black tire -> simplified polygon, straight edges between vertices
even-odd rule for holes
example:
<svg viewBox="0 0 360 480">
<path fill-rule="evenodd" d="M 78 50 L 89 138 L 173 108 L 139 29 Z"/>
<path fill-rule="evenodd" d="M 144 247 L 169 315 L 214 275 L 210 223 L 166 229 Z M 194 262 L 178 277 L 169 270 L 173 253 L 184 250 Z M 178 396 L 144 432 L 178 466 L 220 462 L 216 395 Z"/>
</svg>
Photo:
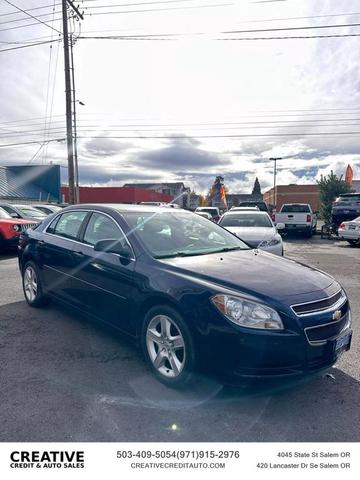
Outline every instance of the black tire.
<svg viewBox="0 0 360 480">
<path fill-rule="evenodd" d="M 305 232 L 305 237 L 307 238 L 311 238 L 313 236 L 313 232 L 311 228 L 310 230 Z"/>
<path fill-rule="evenodd" d="M 41 307 L 48 303 L 48 298 L 44 295 L 41 281 L 41 277 L 39 273 L 39 270 L 36 265 L 33 261 L 28 261 L 24 266 L 22 270 L 22 282 L 25 299 L 29 306 L 37 308 Z M 34 280 L 32 283 L 34 287 L 36 283 L 36 291 L 25 283 L 30 280 L 28 276 L 31 270 Z M 31 290 L 32 294 L 29 293 Z"/>
<path fill-rule="evenodd" d="M 183 388 L 189 385 L 194 378 L 195 358 L 195 349 L 193 340 L 190 332 L 181 315 L 174 309 L 166 305 L 160 305 L 151 308 L 145 316 L 141 333 L 141 343 L 143 352 L 146 360 L 157 379 L 168 387 L 177 388 Z M 183 340 L 184 348 L 182 355 L 181 346 L 177 354 L 182 361 L 183 365 L 180 372 L 174 376 L 170 376 L 172 370 L 169 359 L 166 355 L 171 355 L 171 352 L 165 352 L 168 348 L 164 345 L 157 344 L 148 337 L 149 326 L 155 325 L 159 316 L 165 317 L 173 322 L 171 333 L 173 335 L 178 331 Z M 165 361 L 159 367 L 161 371 L 154 365 L 154 355 L 159 356 L 160 348 L 164 353 L 163 358 Z M 175 338 L 174 335 L 168 338 Z M 152 332 L 155 329 L 151 328 Z M 175 351 L 172 351 L 173 356 Z M 171 360 L 174 361 L 174 356 Z M 148 347 L 150 341 L 150 347 Z"/>
<path fill-rule="evenodd" d="M 0 232 L 0 253 L 4 251 L 5 250 L 4 245 L 4 241 L 2 236 Z"/>
<path fill-rule="evenodd" d="M 360 239 L 358 240 L 347 240 L 350 245 L 355 246 L 360 246 Z"/>
</svg>

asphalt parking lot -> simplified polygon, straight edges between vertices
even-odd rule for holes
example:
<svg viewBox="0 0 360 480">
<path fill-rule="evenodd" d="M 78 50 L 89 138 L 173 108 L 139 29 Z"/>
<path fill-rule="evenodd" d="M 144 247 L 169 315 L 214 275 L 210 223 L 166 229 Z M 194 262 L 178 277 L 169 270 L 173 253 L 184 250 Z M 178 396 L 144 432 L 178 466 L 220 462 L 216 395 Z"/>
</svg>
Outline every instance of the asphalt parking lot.
<svg viewBox="0 0 360 480">
<path fill-rule="evenodd" d="M 16 258 L 12 255 L 0 256 L 0 441 L 264 441 L 360 441 L 360 248 L 349 247 L 346 243 L 315 239 L 291 239 L 285 242 L 285 255 L 324 270 L 340 281 L 348 293 L 352 307 L 354 336 L 351 349 L 329 372 L 304 383 L 282 390 L 267 389 L 258 391 L 225 387 L 214 379 L 200 378 L 195 389 L 188 391 L 170 390 L 158 383 L 149 372 L 137 349 L 125 338 L 55 303 L 41 310 L 29 309 L 23 299 Z"/>
</svg>

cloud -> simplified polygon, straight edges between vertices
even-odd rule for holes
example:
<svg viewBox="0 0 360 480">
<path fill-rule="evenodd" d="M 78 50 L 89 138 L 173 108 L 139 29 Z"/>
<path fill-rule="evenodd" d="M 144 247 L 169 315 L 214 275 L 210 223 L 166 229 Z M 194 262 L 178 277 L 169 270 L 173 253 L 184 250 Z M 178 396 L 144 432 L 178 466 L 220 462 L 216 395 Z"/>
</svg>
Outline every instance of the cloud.
<svg viewBox="0 0 360 480">
<path fill-rule="evenodd" d="M 200 171 L 205 168 L 214 167 L 220 168 L 229 163 L 229 159 L 222 158 L 221 155 L 197 148 L 188 138 L 183 141 L 177 140 L 170 146 L 158 149 L 146 151 L 140 153 L 134 156 L 133 163 L 139 166 L 164 171 L 175 171 L 180 167 L 185 170 L 194 170 L 198 169 Z"/>
<path fill-rule="evenodd" d="M 123 152 L 124 152 L 133 147 L 132 143 L 126 142 L 120 142 L 110 138 L 92 138 L 91 140 L 87 141 L 82 145 L 81 150 L 82 155 L 92 157 L 111 157 Z"/>
</svg>

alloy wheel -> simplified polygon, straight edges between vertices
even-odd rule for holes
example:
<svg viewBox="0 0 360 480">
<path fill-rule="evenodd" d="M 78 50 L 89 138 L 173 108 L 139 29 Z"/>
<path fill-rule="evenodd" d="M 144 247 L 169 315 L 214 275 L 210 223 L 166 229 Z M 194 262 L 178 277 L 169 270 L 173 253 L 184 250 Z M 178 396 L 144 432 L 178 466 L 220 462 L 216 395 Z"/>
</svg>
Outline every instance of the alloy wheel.
<svg viewBox="0 0 360 480">
<path fill-rule="evenodd" d="M 170 378 L 174 378 L 178 377 L 184 368 L 186 356 L 185 343 L 183 336 L 175 321 L 166 315 L 156 315 L 148 324 L 146 335 L 146 345 L 150 359 L 155 369 L 164 376 Z"/>
<path fill-rule="evenodd" d="M 34 268 L 31 266 L 27 266 L 24 272 L 24 289 L 27 300 L 31 303 L 32 302 L 36 299 L 37 294 L 38 290 L 38 286 L 37 277 Z"/>
</svg>

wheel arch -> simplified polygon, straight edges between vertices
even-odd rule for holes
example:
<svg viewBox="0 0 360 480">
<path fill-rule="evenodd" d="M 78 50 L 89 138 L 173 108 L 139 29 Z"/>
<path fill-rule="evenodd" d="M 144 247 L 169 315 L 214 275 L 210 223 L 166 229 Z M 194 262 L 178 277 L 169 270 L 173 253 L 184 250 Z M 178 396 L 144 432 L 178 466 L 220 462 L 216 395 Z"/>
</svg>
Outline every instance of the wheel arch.
<svg viewBox="0 0 360 480">
<path fill-rule="evenodd" d="M 164 305 L 174 309 L 179 314 L 184 317 L 184 312 L 179 303 L 174 299 L 170 297 L 163 295 L 155 295 L 145 300 L 141 305 L 138 311 L 137 321 L 136 328 L 136 335 L 139 339 L 144 320 L 147 313 L 151 308 L 158 306 L 162 306 Z"/>
</svg>

